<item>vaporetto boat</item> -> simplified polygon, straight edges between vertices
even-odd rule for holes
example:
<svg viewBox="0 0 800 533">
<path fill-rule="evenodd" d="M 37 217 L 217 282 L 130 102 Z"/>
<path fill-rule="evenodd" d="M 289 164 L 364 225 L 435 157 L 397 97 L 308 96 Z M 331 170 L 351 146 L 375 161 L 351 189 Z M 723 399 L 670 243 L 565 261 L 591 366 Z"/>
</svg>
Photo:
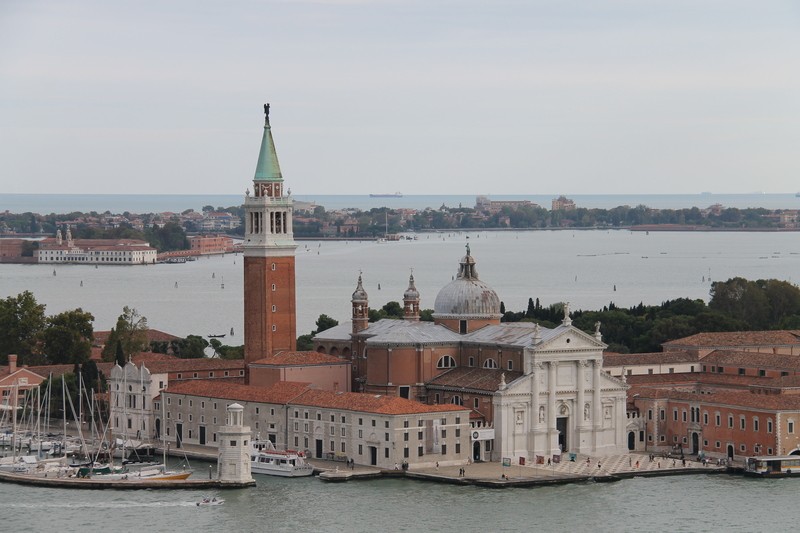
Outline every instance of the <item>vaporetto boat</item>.
<svg viewBox="0 0 800 533">
<path fill-rule="evenodd" d="M 314 468 L 311 464 L 305 462 L 305 453 L 291 450 L 278 451 L 270 440 L 254 440 L 251 444 L 251 473 L 256 474 L 261 474 L 285 477 L 298 477 L 309 476 L 313 474 Z"/>
</svg>

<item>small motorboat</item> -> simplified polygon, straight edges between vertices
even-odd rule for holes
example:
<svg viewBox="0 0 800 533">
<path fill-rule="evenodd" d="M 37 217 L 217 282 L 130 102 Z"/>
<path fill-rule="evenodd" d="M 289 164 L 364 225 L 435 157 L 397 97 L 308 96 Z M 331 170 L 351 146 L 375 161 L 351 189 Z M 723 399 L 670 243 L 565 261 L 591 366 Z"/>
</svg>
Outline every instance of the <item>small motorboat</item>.
<svg viewBox="0 0 800 533">
<path fill-rule="evenodd" d="M 208 506 L 219 505 L 224 504 L 225 500 L 221 498 L 205 498 L 199 502 L 196 503 L 197 506 Z"/>
</svg>

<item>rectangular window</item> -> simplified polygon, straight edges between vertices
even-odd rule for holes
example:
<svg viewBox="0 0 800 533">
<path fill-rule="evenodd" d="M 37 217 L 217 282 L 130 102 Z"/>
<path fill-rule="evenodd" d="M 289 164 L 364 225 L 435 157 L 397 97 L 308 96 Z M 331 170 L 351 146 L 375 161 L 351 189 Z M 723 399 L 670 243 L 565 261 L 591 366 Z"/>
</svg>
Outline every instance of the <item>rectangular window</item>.
<svg viewBox="0 0 800 533">
<path fill-rule="evenodd" d="M 403 423 L 403 427 L 406 428 L 410 427 L 409 426 L 409 421 L 407 420 L 406 419 Z"/>
<path fill-rule="evenodd" d="M 666 410 L 662 409 L 660 411 L 660 420 L 664 421 L 665 419 L 665 411 Z"/>
<path fill-rule="evenodd" d="M 746 373 L 744 368 L 739 368 L 738 370 L 738 374 L 741 375 L 745 375 Z"/>
<path fill-rule="evenodd" d="M 418 433 L 418 440 L 423 440 L 423 433 L 424 432 L 420 431 Z"/>
<path fill-rule="evenodd" d="M 678 421 L 678 413 L 677 409 L 674 409 L 673 412 L 673 421 Z"/>
<path fill-rule="evenodd" d="M 358 430 L 358 438 L 363 438 L 363 432 L 362 430 Z"/>
<path fill-rule="evenodd" d="M 363 425 L 363 419 L 361 418 L 358 419 L 358 424 L 361 425 Z"/>
<path fill-rule="evenodd" d="M 447 446 L 446 444 L 442 444 L 441 447 L 441 451 L 442 455 L 446 455 L 447 453 Z"/>
<path fill-rule="evenodd" d="M 423 448 L 424 447 L 420 446 L 418 448 L 418 456 L 421 457 L 423 456 Z"/>
<path fill-rule="evenodd" d="M 745 430 L 746 428 L 746 421 L 744 417 L 740 418 L 740 428 L 741 430 Z"/>
<path fill-rule="evenodd" d="M 760 369 L 759 372 L 759 376 L 761 377 L 765 377 L 766 374 L 764 369 Z"/>
<path fill-rule="evenodd" d="M 331 414 L 330 417 L 330 422 L 335 422 L 335 415 Z"/>
<path fill-rule="evenodd" d="M 260 414 L 260 408 L 258 407 L 255 408 L 255 413 L 256 415 Z"/>
<path fill-rule="evenodd" d="M 389 439 L 389 433 L 385 433 L 385 441 L 387 441 L 388 443 Z"/>
<path fill-rule="evenodd" d="M 346 429 L 347 428 L 343 427 L 341 429 L 341 436 L 344 437 L 346 436 Z"/>
<path fill-rule="evenodd" d="M 296 435 L 294 438 L 294 446 L 297 447 L 299 446 L 299 439 Z"/>
<path fill-rule="evenodd" d="M 404 448 L 404 458 L 409 458 L 409 448 Z"/>
<path fill-rule="evenodd" d="M 403 438 L 404 441 L 408 441 L 409 439 L 409 435 L 406 431 L 406 433 L 404 433 Z"/>
<path fill-rule="evenodd" d="M 459 428 L 458 427 L 455 431 L 455 437 L 458 438 L 461 436 L 461 429 Z"/>
<path fill-rule="evenodd" d="M 767 433 L 770 433 L 770 435 L 773 431 L 773 424 L 772 420 L 767 420 Z"/>
<path fill-rule="evenodd" d="M 682 420 L 685 424 L 687 421 L 687 413 L 684 409 L 684 411 L 682 411 Z"/>
<path fill-rule="evenodd" d="M 455 446 L 455 452 L 456 454 L 460 454 L 461 452 L 461 445 L 460 443 L 456 443 Z"/>
<path fill-rule="evenodd" d="M 441 437 L 442 439 L 446 438 L 447 434 L 447 430 L 446 429 L 442 429 L 441 432 Z"/>
<path fill-rule="evenodd" d="M 794 423 L 795 422 L 791 421 L 787 423 L 787 429 L 789 434 L 794 434 Z"/>
<path fill-rule="evenodd" d="M 734 421 L 733 416 L 729 415 L 728 418 L 728 426 L 729 428 L 733 428 L 734 426 Z"/>
<path fill-rule="evenodd" d="M 384 452 L 385 458 L 389 458 L 389 448 L 384 448 Z"/>
<path fill-rule="evenodd" d="M 759 430 L 759 421 L 758 419 L 754 419 L 753 422 L 753 430 L 756 432 L 760 431 Z"/>
<path fill-rule="evenodd" d="M 668 371 L 669 374 L 673 374 L 674 372 L 674 368 L 669 368 Z"/>
<path fill-rule="evenodd" d="M 703 421 L 704 425 L 708 425 L 708 413 L 703 413 Z"/>
<path fill-rule="evenodd" d="M 387 421 L 385 421 L 385 428 L 389 428 L 389 422 Z"/>
<path fill-rule="evenodd" d="M 345 442 L 342 442 L 341 445 L 341 453 L 345 453 L 346 451 L 346 446 Z"/>
<path fill-rule="evenodd" d="M 358 446 L 358 454 L 361 455 L 363 454 L 363 446 L 364 445 L 360 444 Z"/>
<path fill-rule="evenodd" d="M 346 418 L 345 416 L 341 416 L 341 422 L 342 424 L 346 423 Z"/>
<path fill-rule="evenodd" d="M 376 420 L 374 419 L 372 419 L 371 422 L 372 427 L 376 427 Z"/>
<path fill-rule="evenodd" d="M 335 452 L 335 443 L 334 441 L 330 441 L 330 450 L 331 452 Z"/>
<path fill-rule="evenodd" d="M 300 423 L 296 422 L 294 424 L 294 431 L 299 431 L 299 424 Z"/>
<path fill-rule="evenodd" d="M 721 418 L 720 414 L 715 414 L 715 424 L 716 426 L 720 426 L 721 424 Z"/>
</svg>

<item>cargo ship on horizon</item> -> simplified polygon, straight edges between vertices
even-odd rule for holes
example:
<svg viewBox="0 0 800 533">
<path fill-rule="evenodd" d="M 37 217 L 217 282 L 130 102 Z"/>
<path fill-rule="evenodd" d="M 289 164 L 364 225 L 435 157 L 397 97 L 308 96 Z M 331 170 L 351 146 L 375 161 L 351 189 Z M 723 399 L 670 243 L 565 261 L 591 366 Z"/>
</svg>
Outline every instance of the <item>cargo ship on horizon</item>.
<svg viewBox="0 0 800 533">
<path fill-rule="evenodd" d="M 403 197 L 402 193 L 398 191 L 398 192 L 393 193 L 375 194 L 370 194 L 370 197 L 374 198 L 383 197 Z"/>
</svg>

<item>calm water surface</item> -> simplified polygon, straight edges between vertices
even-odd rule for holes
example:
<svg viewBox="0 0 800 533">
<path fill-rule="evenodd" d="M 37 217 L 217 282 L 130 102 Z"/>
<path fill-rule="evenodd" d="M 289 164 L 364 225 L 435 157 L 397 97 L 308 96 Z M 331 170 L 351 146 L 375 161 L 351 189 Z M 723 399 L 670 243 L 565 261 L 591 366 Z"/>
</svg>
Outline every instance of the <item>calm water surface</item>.
<svg viewBox="0 0 800 533">
<path fill-rule="evenodd" d="M 257 476 L 258 487 L 212 493 L 197 491 L 92 491 L 31 488 L 0 483 L 0 522 L 4 531 L 208 531 L 341 532 L 399 531 L 420 532 L 568 531 L 572 532 L 735 531 L 795 531 L 797 502 L 800 497 L 800 479 L 752 480 L 724 475 L 629 479 L 614 484 L 574 484 L 555 487 L 498 490 L 453 486 L 407 480 L 378 480 L 328 484 L 315 478 L 287 479 Z M 197 508 L 194 502 L 211 495 L 225 497 L 223 506 Z"/>
<path fill-rule="evenodd" d="M 372 308 L 379 308 L 390 300 L 401 301 L 412 268 L 424 308 L 432 308 L 437 292 L 452 279 L 468 242 L 480 276 L 496 290 L 508 310 L 524 310 L 529 297 L 539 298 L 543 305 L 569 300 L 573 309 L 598 309 L 612 301 L 618 305 L 658 304 L 667 299 L 682 297 L 709 299 L 710 278 L 717 281 L 739 276 L 751 279 L 774 278 L 795 282 L 800 280 L 800 233 L 690 233 L 568 230 L 554 231 L 419 234 L 418 240 L 386 243 L 300 241 L 297 253 L 297 334 L 310 332 L 321 312 L 343 321 L 350 317 L 350 298 L 361 270 Z M 80 307 L 94 314 L 96 331 L 112 328 L 124 305 L 132 306 L 148 319 L 151 327 L 178 335 L 236 333 L 225 342 L 241 344 L 243 331 L 243 257 L 230 254 L 187 263 L 146 266 L 0 265 L 0 298 L 30 289 L 51 314 Z"/>
</svg>

